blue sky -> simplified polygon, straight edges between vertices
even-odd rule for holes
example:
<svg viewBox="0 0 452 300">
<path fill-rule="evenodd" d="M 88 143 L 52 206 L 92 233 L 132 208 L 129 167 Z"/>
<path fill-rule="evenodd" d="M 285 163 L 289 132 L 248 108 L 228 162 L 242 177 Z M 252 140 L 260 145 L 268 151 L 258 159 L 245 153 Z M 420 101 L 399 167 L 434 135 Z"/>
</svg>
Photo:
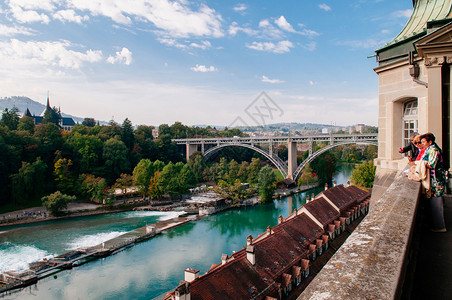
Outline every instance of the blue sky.
<svg viewBox="0 0 452 300">
<path fill-rule="evenodd" d="M 278 112 L 265 119 L 265 123 L 288 122 L 307 122 L 343 125 L 362 123 L 376 125 L 378 116 L 378 79 L 372 68 L 376 66 L 375 58 L 368 58 L 374 51 L 397 35 L 408 20 L 412 9 L 412 1 L 370 0 L 326 0 L 242 1 L 212 0 L 198 1 L 176 0 L 4 0 L 0 5 L 0 96 L 26 96 L 44 104 L 49 90 L 51 103 L 69 114 L 109 121 L 113 119 L 120 123 L 127 117 L 135 124 L 155 125 L 180 121 L 185 124 L 229 125 L 238 119 L 245 124 L 254 125 L 255 121 L 246 114 L 247 106 L 259 106 L 259 95 L 264 91 Z"/>
</svg>

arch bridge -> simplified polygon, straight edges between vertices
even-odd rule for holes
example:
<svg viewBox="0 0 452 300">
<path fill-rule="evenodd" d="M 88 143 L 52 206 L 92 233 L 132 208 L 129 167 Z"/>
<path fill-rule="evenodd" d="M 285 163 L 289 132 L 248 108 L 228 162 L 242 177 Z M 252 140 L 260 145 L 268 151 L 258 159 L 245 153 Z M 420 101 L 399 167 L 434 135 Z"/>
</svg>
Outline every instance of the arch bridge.
<svg viewBox="0 0 452 300">
<path fill-rule="evenodd" d="M 201 152 L 205 160 L 208 160 L 217 152 L 226 147 L 237 146 L 251 149 L 261 154 L 272 162 L 273 165 L 280 171 L 284 178 L 289 178 L 296 181 L 305 166 L 323 153 L 337 146 L 351 144 L 378 145 L 377 133 L 369 134 L 349 134 L 325 135 L 293 136 L 254 137 L 211 138 L 199 138 L 173 139 L 172 141 L 179 145 L 186 145 L 186 157 L 187 161 L 192 154 L 197 151 Z M 297 165 L 297 143 L 309 143 L 309 156 L 299 165 Z M 288 144 L 288 162 L 283 161 L 274 151 L 274 144 Z M 328 143 L 328 145 L 314 152 L 314 145 L 319 142 Z M 268 144 L 268 149 L 262 148 L 263 144 Z"/>
</svg>

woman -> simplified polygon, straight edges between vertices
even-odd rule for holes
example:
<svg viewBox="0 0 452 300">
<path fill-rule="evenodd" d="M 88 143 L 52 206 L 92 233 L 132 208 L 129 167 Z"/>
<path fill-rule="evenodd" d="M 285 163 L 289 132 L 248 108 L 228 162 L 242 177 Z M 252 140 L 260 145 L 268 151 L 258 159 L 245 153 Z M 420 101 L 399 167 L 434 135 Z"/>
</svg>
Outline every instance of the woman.
<svg viewBox="0 0 452 300">
<path fill-rule="evenodd" d="M 431 133 L 427 133 L 420 136 L 422 146 L 425 150 L 423 160 L 427 162 L 427 168 L 430 169 L 431 197 L 429 199 L 428 198 L 432 215 L 432 224 L 433 226 L 432 231 L 437 232 L 446 232 L 444 218 L 443 195 L 445 191 L 446 178 L 443 165 L 441 150 L 435 143 L 435 136 Z"/>
</svg>

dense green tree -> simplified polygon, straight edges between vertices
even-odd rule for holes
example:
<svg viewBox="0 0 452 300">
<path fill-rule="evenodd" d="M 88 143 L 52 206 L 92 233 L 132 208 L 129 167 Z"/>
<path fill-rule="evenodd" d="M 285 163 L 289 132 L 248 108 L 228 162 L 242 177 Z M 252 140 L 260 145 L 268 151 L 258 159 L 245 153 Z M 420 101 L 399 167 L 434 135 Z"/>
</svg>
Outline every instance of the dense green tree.
<svg viewBox="0 0 452 300">
<path fill-rule="evenodd" d="M 139 125 L 135 131 L 135 146 L 134 151 L 140 155 L 140 158 L 150 159 L 153 160 L 157 159 L 157 152 L 156 145 L 153 139 L 152 130 L 153 132 L 154 127 L 152 126 Z"/>
<path fill-rule="evenodd" d="M 120 138 L 121 136 L 121 128 L 118 124 L 111 120 L 108 126 L 101 126 L 100 130 L 98 134 L 99 138 L 103 141 L 106 141 L 112 138 Z"/>
<path fill-rule="evenodd" d="M 80 176 L 81 186 L 81 190 L 85 196 L 87 196 L 93 201 L 98 203 L 102 203 L 107 194 L 107 184 L 105 179 L 100 177 L 96 177 L 91 174 L 82 174 Z"/>
<path fill-rule="evenodd" d="M 135 140 L 132 122 L 127 118 L 123 121 L 121 129 L 121 139 L 129 150 L 132 150 Z"/>
<path fill-rule="evenodd" d="M 122 172 L 118 178 L 117 178 L 115 182 L 114 187 L 115 188 L 121 189 L 122 193 L 125 194 L 126 194 L 126 189 L 132 186 L 133 184 L 133 179 L 132 175 L 123 173 Z"/>
<path fill-rule="evenodd" d="M 376 158 L 377 158 L 378 154 L 378 147 L 374 145 L 368 145 L 363 152 L 363 158 L 366 160 L 372 160 Z"/>
<path fill-rule="evenodd" d="M 17 107 L 13 106 L 13 108 L 9 110 L 8 108 L 5 108 L 2 113 L 2 118 L 0 121 L 0 125 L 2 125 L 6 126 L 11 130 L 16 130 L 18 126 L 20 117 L 19 115 L 19 111 Z"/>
<path fill-rule="evenodd" d="M 31 163 L 26 162 L 22 162 L 22 165 L 18 172 L 18 173 L 11 175 L 12 183 L 12 192 L 15 203 L 23 205 L 31 200 L 38 199 L 43 195 L 45 184 L 45 172 L 47 168 L 46 164 L 39 158 L 35 162 Z"/>
<path fill-rule="evenodd" d="M 149 185 L 148 194 L 150 196 L 153 198 L 160 198 L 164 193 L 159 184 L 160 171 L 156 171 L 152 177 L 151 177 Z"/>
<path fill-rule="evenodd" d="M 265 203 L 271 200 L 273 195 L 276 188 L 276 176 L 274 170 L 270 166 L 266 165 L 259 171 L 258 176 L 258 181 L 259 191 L 261 198 L 261 202 Z"/>
<path fill-rule="evenodd" d="M 312 161 L 310 165 L 313 170 L 314 173 L 316 173 L 319 181 L 319 184 L 330 183 L 332 179 L 334 173 L 336 169 L 336 160 L 333 155 L 330 155 L 328 151 L 327 151 Z"/>
<path fill-rule="evenodd" d="M 84 118 L 83 123 L 82 121 L 82 125 L 86 126 L 87 127 L 94 127 L 96 124 L 96 122 L 94 118 Z"/>
<path fill-rule="evenodd" d="M 43 120 L 42 122 L 43 124 L 47 124 L 51 123 L 56 125 L 58 126 L 60 122 L 61 117 L 59 112 L 57 108 L 55 107 L 47 109 L 46 109 L 43 116 Z"/>
<path fill-rule="evenodd" d="M 115 138 L 111 138 L 104 143 L 103 148 L 103 157 L 105 164 L 105 174 L 107 174 L 110 181 L 111 182 L 116 178 L 123 172 L 129 170 L 130 166 L 129 162 L 127 158 L 128 150 L 123 142 Z"/>
<path fill-rule="evenodd" d="M 317 182 L 317 175 L 314 173 L 313 172 L 310 166 L 310 164 L 306 164 L 301 175 L 298 179 L 297 183 L 299 186 L 311 184 Z"/>
<path fill-rule="evenodd" d="M 143 159 L 139 161 L 139 162 L 135 167 L 133 171 L 133 182 L 137 188 L 138 188 L 140 193 L 143 197 L 147 195 L 148 193 L 151 178 L 153 177 L 156 170 L 154 168 L 154 164 L 148 159 Z"/>
<path fill-rule="evenodd" d="M 251 183 L 257 183 L 258 179 L 258 175 L 261 168 L 261 163 L 260 159 L 256 158 L 253 158 L 249 166 L 248 171 L 248 182 Z"/>
<path fill-rule="evenodd" d="M 228 165 L 228 175 L 229 183 L 234 183 L 238 178 L 239 168 L 240 168 L 238 163 L 234 160 L 231 160 Z"/>
<path fill-rule="evenodd" d="M 206 167 L 206 165 L 201 153 L 199 152 L 194 152 L 190 157 L 188 164 L 192 170 L 196 178 L 196 182 L 201 182 L 203 179 L 203 174 L 204 170 Z"/>
<path fill-rule="evenodd" d="M 72 160 L 70 159 L 64 158 L 60 158 L 55 162 L 54 167 L 54 171 L 53 171 L 58 188 L 64 192 L 67 192 L 72 193 L 74 189 L 75 179 L 74 173 L 72 172 L 71 168 L 72 164 Z"/>
<path fill-rule="evenodd" d="M 67 140 L 68 145 L 72 148 L 75 155 L 79 164 L 79 168 L 81 173 L 94 173 L 100 164 L 100 160 L 102 156 L 103 146 L 102 141 L 98 137 L 90 135 L 83 135 L 78 132 L 71 132 Z"/>
<path fill-rule="evenodd" d="M 34 121 L 31 117 L 25 116 L 21 118 L 20 117 L 18 124 L 17 129 L 22 131 L 26 131 L 33 135 L 34 132 L 34 128 L 35 126 Z"/>
<path fill-rule="evenodd" d="M 49 211 L 55 216 L 61 215 L 62 211 L 62 210 L 66 209 L 68 204 L 76 200 L 76 197 L 63 194 L 59 191 L 57 191 L 47 196 L 42 197 L 42 203 L 46 208 Z"/>
<path fill-rule="evenodd" d="M 239 170 L 237 175 L 241 182 L 247 182 L 248 178 L 248 174 L 249 170 L 248 171 L 249 166 L 249 163 L 245 161 L 243 161 L 240 165 Z"/>
<path fill-rule="evenodd" d="M 196 177 L 192 170 L 189 166 L 188 164 L 185 164 L 180 171 L 178 175 L 179 180 L 180 184 L 180 193 L 186 193 L 190 187 L 194 186 L 197 182 Z"/>
<path fill-rule="evenodd" d="M 353 184 L 364 187 L 372 187 L 374 182 L 375 174 L 376 167 L 373 165 L 372 161 L 367 161 L 357 166 L 356 165 L 352 173 L 351 178 Z"/>
<path fill-rule="evenodd" d="M 225 157 L 221 157 L 220 160 L 220 162 L 218 166 L 218 177 L 225 181 L 228 181 L 229 168 L 229 164 Z"/>
</svg>

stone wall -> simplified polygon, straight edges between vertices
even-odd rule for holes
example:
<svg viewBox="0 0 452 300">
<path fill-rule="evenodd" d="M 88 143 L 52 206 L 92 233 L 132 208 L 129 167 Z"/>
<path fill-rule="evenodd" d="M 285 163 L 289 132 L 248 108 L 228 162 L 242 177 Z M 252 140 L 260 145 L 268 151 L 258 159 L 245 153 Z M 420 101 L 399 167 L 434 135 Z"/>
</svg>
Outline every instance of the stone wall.
<svg viewBox="0 0 452 300">
<path fill-rule="evenodd" d="M 386 169 L 377 168 L 377 172 L 372 195 L 370 212 L 338 251 L 324 267 L 298 299 L 394 299 L 399 297 L 404 282 L 407 258 L 414 226 L 415 217 L 417 210 L 420 191 L 420 183 L 411 181 L 399 172 Z"/>
</svg>

